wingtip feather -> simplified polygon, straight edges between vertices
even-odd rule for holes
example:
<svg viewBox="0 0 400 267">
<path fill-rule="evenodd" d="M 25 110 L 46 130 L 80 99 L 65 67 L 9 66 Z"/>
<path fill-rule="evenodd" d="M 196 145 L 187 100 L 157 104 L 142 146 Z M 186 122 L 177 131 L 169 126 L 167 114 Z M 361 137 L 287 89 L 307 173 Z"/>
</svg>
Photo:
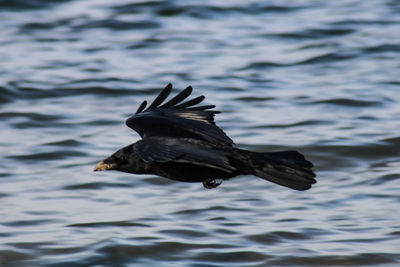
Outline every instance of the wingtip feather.
<svg viewBox="0 0 400 267">
<path fill-rule="evenodd" d="M 181 102 L 191 95 L 193 88 L 190 86 L 189 86 L 180 92 L 174 97 L 166 103 L 159 107 L 167 108 L 168 107 L 172 107 Z"/>
<path fill-rule="evenodd" d="M 194 89 L 190 85 L 180 92 L 167 102 L 161 105 L 166 99 L 170 94 L 172 90 L 172 84 L 168 82 L 168 85 L 164 88 L 150 105 L 147 109 L 145 109 L 147 105 L 147 101 L 142 102 L 135 114 L 154 108 L 169 108 L 184 109 L 194 111 L 203 111 L 208 112 L 213 114 L 222 113 L 219 111 L 209 109 L 215 108 L 215 105 L 207 105 L 192 107 L 202 102 L 206 97 L 202 95 L 194 98 L 182 103 L 182 101 L 189 97 Z"/>
<path fill-rule="evenodd" d="M 189 110 L 198 111 L 206 111 L 208 109 L 212 109 L 216 107 L 215 105 L 204 105 L 202 106 L 198 106 L 190 108 L 188 108 Z M 209 112 L 213 112 L 215 111 L 211 111 Z"/>
<path fill-rule="evenodd" d="M 172 84 L 170 82 L 159 94 L 156 98 L 151 104 L 148 109 L 154 108 L 158 106 L 168 97 L 171 92 L 172 88 Z"/>
<path fill-rule="evenodd" d="M 181 109 L 185 108 L 198 104 L 204 100 L 205 98 L 206 97 L 202 95 L 187 101 L 176 106 L 174 107 L 178 108 L 182 108 Z"/>
<path fill-rule="evenodd" d="M 141 112 L 145 109 L 147 105 L 147 101 L 145 99 L 141 104 L 137 110 L 135 114 L 137 114 Z"/>
</svg>

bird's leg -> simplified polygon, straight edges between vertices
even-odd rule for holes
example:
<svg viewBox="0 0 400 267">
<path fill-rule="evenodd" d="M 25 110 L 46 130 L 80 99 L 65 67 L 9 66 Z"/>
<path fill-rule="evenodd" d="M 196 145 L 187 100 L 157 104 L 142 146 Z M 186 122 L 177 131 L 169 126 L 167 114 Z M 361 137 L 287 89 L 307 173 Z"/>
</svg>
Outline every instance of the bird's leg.
<svg viewBox="0 0 400 267">
<path fill-rule="evenodd" d="M 203 181 L 202 181 L 204 188 L 209 189 L 215 188 L 219 186 L 222 182 L 222 179 L 214 179 L 210 178 L 208 179 L 207 179 Z"/>
</svg>

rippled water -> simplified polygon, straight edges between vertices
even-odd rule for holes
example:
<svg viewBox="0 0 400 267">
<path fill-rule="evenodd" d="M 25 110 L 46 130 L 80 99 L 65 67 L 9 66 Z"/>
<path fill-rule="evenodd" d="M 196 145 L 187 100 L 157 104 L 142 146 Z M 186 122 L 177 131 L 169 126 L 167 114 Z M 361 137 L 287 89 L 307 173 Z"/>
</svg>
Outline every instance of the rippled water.
<svg viewBox="0 0 400 267">
<path fill-rule="evenodd" d="M 400 92 L 400 2 L 395 0 L 341 1 L 211 1 L 96 1 L 92 0 L 72 1 L 1 1 L 0 10 L 0 199 L 0 266 L 364 266 L 398 266 L 400 262 Z M 296 192 L 248 175 L 233 179 L 212 190 L 203 189 L 201 184 L 180 183 L 153 176 L 138 176 L 115 172 L 92 173 L 94 164 L 117 149 L 137 140 L 138 136 L 123 124 L 143 99 L 150 99 L 169 82 L 180 89 L 192 84 L 196 95 L 206 94 L 208 104 L 216 104 L 223 113 L 217 116 L 217 122 L 235 141 L 239 147 L 259 151 L 298 149 L 315 163 L 318 182 L 310 191 Z"/>
</svg>

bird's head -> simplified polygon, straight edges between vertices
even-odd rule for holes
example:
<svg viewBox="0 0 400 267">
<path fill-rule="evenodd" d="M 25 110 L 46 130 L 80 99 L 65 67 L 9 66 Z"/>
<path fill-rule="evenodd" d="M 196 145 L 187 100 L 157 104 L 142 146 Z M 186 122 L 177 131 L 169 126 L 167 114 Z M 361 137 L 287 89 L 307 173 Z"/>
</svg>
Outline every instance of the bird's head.
<svg viewBox="0 0 400 267">
<path fill-rule="evenodd" d="M 94 171 L 116 170 L 119 171 L 131 173 L 142 173 L 142 169 L 144 165 L 144 163 L 138 156 L 135 152 L 133 148 L 133 144 L 132 144 L 118 150 L 110 156 L 100 162 L 95 166 Z"/>
</svg>

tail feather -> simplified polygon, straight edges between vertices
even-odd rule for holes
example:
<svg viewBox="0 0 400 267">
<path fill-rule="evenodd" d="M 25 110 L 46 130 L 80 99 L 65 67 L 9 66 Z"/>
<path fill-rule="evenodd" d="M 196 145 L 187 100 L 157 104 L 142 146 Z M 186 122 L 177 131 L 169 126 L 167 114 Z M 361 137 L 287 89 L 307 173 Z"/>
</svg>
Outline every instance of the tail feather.
<svg viewBox="0 0 400 267">
<path fill-rule="evenodd" d="M 313 164 L 305 159 L 303 155 L 296 151 L 284 151 L 280 152 L 274 152 L 260 153 L 252 152 L 250 156 L 253 174 L 259 177 L 275 183 L 284 186 L 297 190 L 306 190 L 310 188 L 312 184 L 316 183 L 315 174 L 313 171 Z"/>
</svg>

